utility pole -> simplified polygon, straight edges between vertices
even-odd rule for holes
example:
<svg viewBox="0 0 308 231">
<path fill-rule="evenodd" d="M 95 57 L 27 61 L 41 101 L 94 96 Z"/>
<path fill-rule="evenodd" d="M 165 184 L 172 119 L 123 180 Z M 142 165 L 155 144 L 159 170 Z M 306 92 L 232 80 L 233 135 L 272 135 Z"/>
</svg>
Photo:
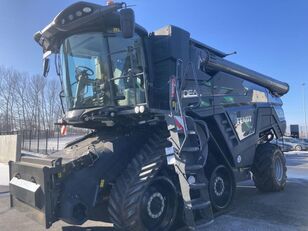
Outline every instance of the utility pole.
<svg viewBox="0 0 308 231">
<path fill-rule="evenodd" d="M 305 94 L 306 83 L 302 83 L 303 89 L 303 106 L 305 121 L 305 135 L 306 139 L 308 137 L 307 122 L 307 117 L 306 102 L 306 92 Z"/>
</svg>

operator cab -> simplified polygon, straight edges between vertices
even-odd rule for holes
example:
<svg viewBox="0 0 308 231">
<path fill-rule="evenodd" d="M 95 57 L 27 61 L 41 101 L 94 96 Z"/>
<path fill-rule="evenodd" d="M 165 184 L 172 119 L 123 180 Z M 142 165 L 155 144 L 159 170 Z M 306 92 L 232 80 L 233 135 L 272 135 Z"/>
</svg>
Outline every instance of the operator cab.
<svg viewBox="0 0 308 231">
<path fill-rule="evenodd" d="M 107 34 L 100 32 L 89 32 L 85 33 L 72 35 L 64 40 L 60 48 L 61 72 L 61 78 L 66 98 L 67 107 L 69 110 L 116 106 L 130 107 L 146 103 L 145 99 L 144 80 L 144 61 L 141 38 L 136 33 L 132 38 L 124 39 L 120 33 Z"/>
<path fill-rule="evenodd" d="M 146 111 L 147 105 L 146 80 L 148 75 L 145 73 L 146 65 L 144 46 L 144 40 L 147 36 L 147 32 L 139 26 L 135 25 L 133 11 L 129 9 L 122 3 L 114 3 L 106 6 L 102 6 L 90 3 L 80 2 L 69 7 L 62 12 L 41 32 L 36 33 L 35 40 L 43 47 L 44 53 L 52 53 L 56 55 L 56 65 L 62 86 L 63 107 L 67 111 L 64 119 L 66 123 L 78 126 L 89 122 L 102 124 L 105 120 L 113 123 L 118 115 L 125 115 L 140 116 L 140 112 Z M 45 63 L 49 63 L 49 59 L 45 57 Z M 44 68 L 45 72 L 49 68 Z"/>
</svg>

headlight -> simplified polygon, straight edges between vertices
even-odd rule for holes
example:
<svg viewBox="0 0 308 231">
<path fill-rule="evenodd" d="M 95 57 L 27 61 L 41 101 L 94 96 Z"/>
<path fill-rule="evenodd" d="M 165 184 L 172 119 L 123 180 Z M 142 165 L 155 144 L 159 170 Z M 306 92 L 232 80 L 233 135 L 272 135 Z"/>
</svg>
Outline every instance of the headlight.
<svg viewBox="0 0 308 231">
<path fill-rule="evenodd" d="M 84 13 L 91 13 L 92 11 L 93 10 L 89 7 L 84 7 L 83 10 Z"/>
<path fill-rule="evenodd" d="M 141 112 L 142 114 L 145 110 L 145 107 L 143 105 L 139 107 L 140 114 Z"/>
<path fill-rule="evenodd" d="M 135 112 L 137 115 L 140 111 L 140 109 L 137 105 L 135 108 Z"/>
</svg>

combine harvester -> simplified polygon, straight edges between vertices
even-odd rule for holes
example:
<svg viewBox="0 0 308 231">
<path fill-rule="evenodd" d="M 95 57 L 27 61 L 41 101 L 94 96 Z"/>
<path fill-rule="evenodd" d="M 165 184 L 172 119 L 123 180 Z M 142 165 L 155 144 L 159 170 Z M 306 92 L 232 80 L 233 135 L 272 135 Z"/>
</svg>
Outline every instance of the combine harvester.
<svg viewBox="0 0 308 231">
<path fill-rule="evenodd" d="M 17 162 L 10 162 L 11 207 L 23 208 L 48 228 L 59 219 L 74 225 L 80 225 L 89 220 L 98 220 L 112 222 L 116 230 L 174 230 L 183 225 L 195 230 L 202 230 L 213 221 L 214 215 L 226 210 L 232 201 L 238 181 L 253 178 L 257 188 L 263 192 L 282 191 L 286 183 L 286 167 L 284 155 L 279 147 L 269 142 L 284 135 L 286 123 L 280 97 L 288 92 L 289 88 L 287 84 L 226 60 L 226 54 L 191 38 L 189 32 L 174 26 L 168 26 L 151 33 L 135 23 L 133 10 L 124 3 L 111 3 L 105 6 L 82 2 L 70 6 L 57 15 L 53 21 L 41 31 L 35 34 L 35 40 L 44 50 L 44 75 L 47 76 L 49 68 L 49 55 L 54 53 L 56 67 L 63 89 L 61 96 L 65 113 L 62 125 L 93 129 L 92 133 L 70 143 L 62 151 L 44 158 L 22 156 Z"/>
</svg>

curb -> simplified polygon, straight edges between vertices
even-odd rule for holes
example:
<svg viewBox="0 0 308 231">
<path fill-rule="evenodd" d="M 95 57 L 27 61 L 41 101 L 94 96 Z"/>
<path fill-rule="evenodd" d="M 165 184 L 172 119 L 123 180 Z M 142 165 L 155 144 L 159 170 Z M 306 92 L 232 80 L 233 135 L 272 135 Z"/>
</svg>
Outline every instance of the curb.
<svg viewBox="0 0 308 231">
<path fill-rule="evenodd" d="M 9 186 L 7 185 L 0 185 L 0 196 L 2 194 L 9 193 Z"/>
</svg>

